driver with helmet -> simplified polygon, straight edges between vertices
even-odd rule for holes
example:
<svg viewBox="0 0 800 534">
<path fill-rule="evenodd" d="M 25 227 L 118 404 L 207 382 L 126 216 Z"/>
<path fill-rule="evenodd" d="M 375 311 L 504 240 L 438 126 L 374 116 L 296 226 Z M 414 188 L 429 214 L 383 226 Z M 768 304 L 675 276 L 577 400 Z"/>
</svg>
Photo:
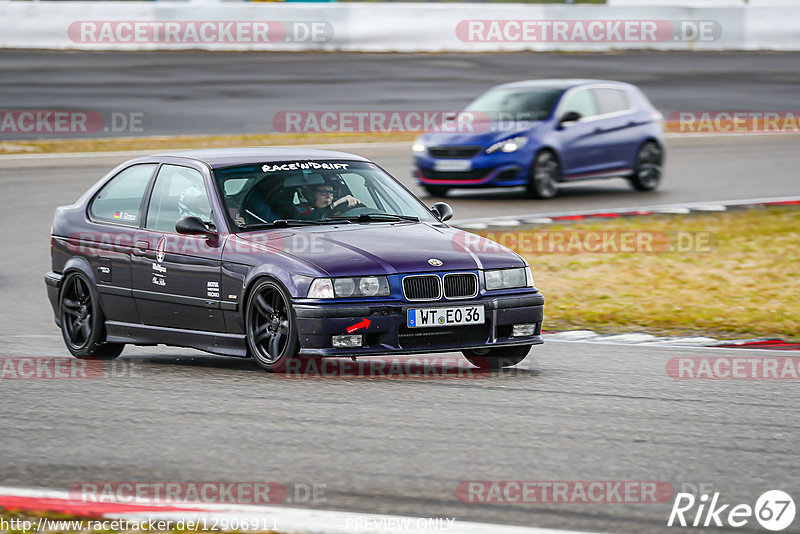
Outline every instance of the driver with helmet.
<svg viewBox="0 0 800 534">
<path fill-rule="evenodd" d="M 356 206 L 361 204 L 361 201 L 349 194 L 345 195 L 334 201 L 334 184 L 327 182 L 307 187 L 305 196 L 310 202 L 298 204 L 296 208 L 299 217 L 313 219 L 323 219 L 340 214 Z"/>
</svg>

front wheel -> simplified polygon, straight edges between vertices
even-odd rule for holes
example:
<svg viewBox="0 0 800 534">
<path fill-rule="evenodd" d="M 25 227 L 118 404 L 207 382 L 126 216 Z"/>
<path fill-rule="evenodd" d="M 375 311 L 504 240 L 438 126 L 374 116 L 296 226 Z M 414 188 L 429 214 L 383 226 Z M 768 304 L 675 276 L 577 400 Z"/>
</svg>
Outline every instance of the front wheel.
<svg viewBox="0 0 800 534">
<path fill-rule="evenodd" d="M 659 145 L 652 141 L 647 141 L 639 150 L 637 154 L 636 165 L 634 173 L 628 178 L 634 189 L 641 191 L 650 191 L 655 189 L 659 184 L 662 172 L 663 151 Z"/>
<path fill-rule="evenodd" d="M 277 283 L 269 278 L 259 282 L 250 294 L 246 310 L 247 345 L 249 353 L 260 367 L 269 372 L 285 372 L 288 363 L 296 357 L 299 346 L 296 322 L 293 315 L 289 294 Z"/>
<path fill-rule="evenodd" d="M 68 349 L 74 357 L 82 359 L 113 359 L 120 355 L 125 345 L 106 342 L 105 319 L 100 305 L 98 296 L 91 283 L 81 272 L 70 272 L 64 279 L 62 286 L 60 300 L 60 315 L 62 335 Z"/>
<path fill-rule="evenodd" d="M 526 186 L 526 190 L 529 197 L 541 199 L 547 199 L 555 197 L 558 191 L 558 183 L 561 178 L 561 174 L 560 165 L 556 156 L 551 150 L 542 150 L 537 155 L 533 164 L 530 178 Z"/>
<path fill-rule="evenodd" d="M 468 361 L 480 369 L 495 370 L 516 365 L 524 360 L 531 349 L 532 345 L 527 345 L 523 346 L 503 347 L 468 350 L 461 351 Z"/>
</svg>

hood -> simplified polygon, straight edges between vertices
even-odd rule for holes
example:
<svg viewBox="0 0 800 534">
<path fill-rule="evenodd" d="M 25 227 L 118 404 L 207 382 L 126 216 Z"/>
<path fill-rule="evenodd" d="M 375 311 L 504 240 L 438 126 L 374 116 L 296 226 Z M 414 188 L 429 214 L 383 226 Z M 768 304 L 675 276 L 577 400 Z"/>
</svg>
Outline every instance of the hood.
<svg viewBox="0 0 800 534">
<path fill-rule="evenodd" d="M 427 146 L 465 145 L 488 146 L 495 142 L 509 138 L 519 133 L 534 130 L 541 125 L 543 121 L 512 121 L 490 122 L 476 122 L 471 124 L 472 131 L 455 132 L 451 133 L 445 132 L 430 132 L 423 135 L 422 140 Z"/>
<path fill-rule="evenodd" d="M 275 249 L 315 265 L 334 277 L 341 276 L 388 275 L 398 273 L 471 270 L 485 268 L 524 266 L 523 261 L 513 252 L 479 236 L 444 226 L 438 227 L 423 223 L 370 223 L 345 225 L 335 228 L 327 227 L 255 232 L 240 234 L 238 238 Z M 428 259 L 436 259 L 443 263 L 439 266 L 430 265 Z"/>
</svg>

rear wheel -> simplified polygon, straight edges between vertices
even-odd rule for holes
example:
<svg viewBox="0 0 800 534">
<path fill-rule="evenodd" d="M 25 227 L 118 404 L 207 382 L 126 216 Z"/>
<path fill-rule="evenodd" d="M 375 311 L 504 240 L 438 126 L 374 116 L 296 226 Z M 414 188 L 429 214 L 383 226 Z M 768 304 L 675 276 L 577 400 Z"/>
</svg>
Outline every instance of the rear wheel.
<svg viewBox="0 0 800 534">
<path fill-rule="evenodd" d="M 91 283 L 82 273 L 72 272 L 66 275 L 62 284 L 60 300 L 60 315 L 62 335 L 66 345 L 71 354 L 77 358 L 112 359 L 120 355 L 124 347 L 124 344 L 106 343 L 105 320 L 97 295 Z"/>
<path fill-rule="evenodd" d="M 495 370 L 516 365 L 524 360 L 529 352 L 532 345 L 525 346 L 503 347 L 469 350 L 461 351 L 468 361 L 480 369 Z"/>
<path fill-rule="evenodd" d="M 561 172 L 560 165 L 556 156 L 551 150 L 542 150 L 537 155 L 532 166 L 531 175 L 525 189 L 530 198 L 547 199 L 555 197 L 558 191 L 558 183 L 561 178 Z"/>
<path fill-rule="evenodd" d="M 287 364 L 295 358 L 299 347 L 297 329 L 288 293 L 276 282 L 270 279 L 264 279 L 257 284 L 250 294 L 246 310 L 247 344 L 249 353 L 260 367 L 270 372 L 286 372 Z"/>
<path fill-rule="evenodd" d="M 659 184 L 662 172 L 663 151 L 659 145 L 652 141 L 647 141 L 639 150 L 637 154 L 636 165 L 634 173 L 629 178 L 630 183 L 636 190 L 643 191 L 650 191 L 655 189 Z"/>
<path fill-rule="evenodd" d="M 427 185 L 423 185 L 424 189 L 425 189 L 429 196 L 438 197 L 444 197 L 448 193 L 450 188 L 445 186 Z"/>
</svg>

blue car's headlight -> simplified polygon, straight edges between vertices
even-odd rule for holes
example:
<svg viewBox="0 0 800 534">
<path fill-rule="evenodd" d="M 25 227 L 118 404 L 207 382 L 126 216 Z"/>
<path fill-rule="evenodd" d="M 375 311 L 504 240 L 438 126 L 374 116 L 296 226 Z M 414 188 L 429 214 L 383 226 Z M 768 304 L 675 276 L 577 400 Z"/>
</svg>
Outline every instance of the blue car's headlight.
<svg viewBox="0 0 800 534">
<path fill-rule="evenodd" d="M 521 268 L 486 270 L 484 273 L 486 290 L 492 290 L 509 289 L 527 287 L 533 287 L 534 283 L 532 273 L 529 267 Z"/>
<path fill-rule="evenodd" d="M 422 153 L 426 152 L 426 146 L 422 140 L 422 138 L 417 138 L 414 142 L 412 146 L 412 152 L 417 153 Z"/>
<path fill-rule="evenodd" d="M 308 298 L 315 298 L 324 299 L 331 298 L 354 297 L 388 296 L 390 292 L 387 276 L 367 276 L 366 277 L 340 278 L 318 278 L 313 281 L 307 294 Z"/>
<path fill-rule="evenodd" d="M 516 137 L 497 142 L 488 147 L 485 151 L 488 154 L 500 151 L 507 153 L 513 152 L 524 146 L 528 141 L 528 137 L 523 136 Z"/>
</svg>

